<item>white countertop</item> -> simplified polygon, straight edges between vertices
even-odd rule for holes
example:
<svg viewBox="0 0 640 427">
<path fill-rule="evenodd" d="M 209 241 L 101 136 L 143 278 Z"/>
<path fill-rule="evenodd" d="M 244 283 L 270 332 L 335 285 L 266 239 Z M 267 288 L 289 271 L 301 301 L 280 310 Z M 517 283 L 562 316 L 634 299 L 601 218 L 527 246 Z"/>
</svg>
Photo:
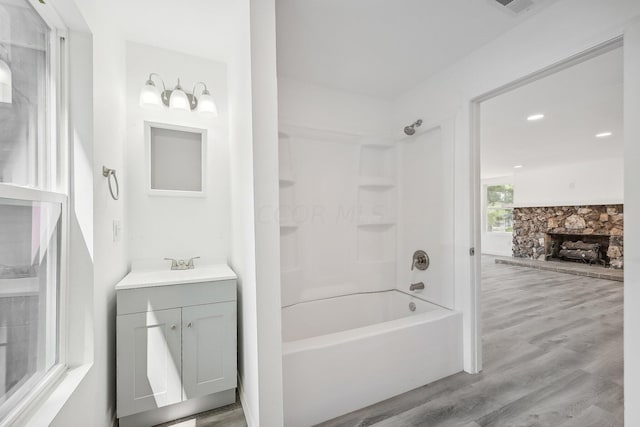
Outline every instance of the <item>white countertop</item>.
<svg viewBox="0 0 640 427">
<path fill-rule="evenodd" d="M 214 264 L 208 265 L 197 266 L 193 269 L 185 270 L 172 270 L 168 267 L 162 270 L 156 269 L 141 269 L 132 271 L 115 286 L 116 290 L 132 289 L 139 288 L 173 285 L 228 280 L 237 279 L 236 275 L 227 264 Z"/>
</svg>

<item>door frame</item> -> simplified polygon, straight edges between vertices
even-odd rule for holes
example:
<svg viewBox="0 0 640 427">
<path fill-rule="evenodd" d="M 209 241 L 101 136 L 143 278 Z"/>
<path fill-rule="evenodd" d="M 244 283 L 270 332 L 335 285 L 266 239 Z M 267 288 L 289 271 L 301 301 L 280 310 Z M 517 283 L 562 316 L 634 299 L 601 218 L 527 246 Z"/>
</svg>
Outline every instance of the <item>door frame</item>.
<svg viewBox="0 0 640 427">
<path fill-rule="evenodd" d="M 481 199 L 482 195 L 481 174 L 480 108 L 482 103 L 488 100 L 559 72 L 620 47 L 624 47 L 624 36 L 620 35 L 613 38 L 528 75 L 501 86 L 474 98 L 470 102 L 470 143 L 471 199 L 470 203 L 471 209 L 471 241 L 473 245 L 474 255 L 471 261 L 471 295 L 472 361 L 472 372 L 477 373 L 482 371 L 483 360 L 482 341 L 481 268 L 481 250 L 482 218 Z"/>
</svg>

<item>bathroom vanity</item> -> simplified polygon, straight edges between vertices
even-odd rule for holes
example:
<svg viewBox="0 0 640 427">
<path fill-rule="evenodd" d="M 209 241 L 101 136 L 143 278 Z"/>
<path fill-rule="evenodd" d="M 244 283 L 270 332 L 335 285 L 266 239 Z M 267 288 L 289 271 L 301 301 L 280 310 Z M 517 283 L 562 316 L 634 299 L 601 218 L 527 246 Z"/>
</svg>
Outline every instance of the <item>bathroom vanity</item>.
<svg viewBox="0 0 640 427">
<path fill-rule="evenodd" d="M 150 426 L 233 403 L 236 398 L 236 337 L 237 309 L 236 274 L 226 265 L 210 265 L 184 270 L 133 270 L 116 287 L 117 307 L 117 414 L 121 427 L 134 426 Z"/>
</svg>

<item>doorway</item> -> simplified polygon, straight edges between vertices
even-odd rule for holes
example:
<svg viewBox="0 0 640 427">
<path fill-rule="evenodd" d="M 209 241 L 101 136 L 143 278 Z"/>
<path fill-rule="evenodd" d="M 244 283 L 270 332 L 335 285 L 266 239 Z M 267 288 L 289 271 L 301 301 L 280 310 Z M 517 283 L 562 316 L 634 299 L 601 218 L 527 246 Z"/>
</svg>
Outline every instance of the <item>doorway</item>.
<svg viewBox="0 0 640 427">
<path fill-rule="evenodd" d="M 477 164 L 474 211 L 476 239 L 478 295 L 479 362 L 485 372 L 505 372 L 517 365 L 520 370 L 530 369 L 530 382 L 518 392 L 533 398 L 540 389 L 553 390 L 554 382 L 564 377 L 555 387 L 581 394 L 581 387 L 592 387 L 594 378 L 605 378 L 607 385 L 607 409 L 591 416 L 622 420 L 623 335 L 622 324 L 624 253 L 623 67 L 621 40 L 616 40 L 475 100 L 473 108 L 476 127 L 474 148 Z M 549 370 L 555 371 L 553 377 L 545 377 Z M 537 367 L 544 367 L 545 372 L 536 372 Z"/>
</svg>

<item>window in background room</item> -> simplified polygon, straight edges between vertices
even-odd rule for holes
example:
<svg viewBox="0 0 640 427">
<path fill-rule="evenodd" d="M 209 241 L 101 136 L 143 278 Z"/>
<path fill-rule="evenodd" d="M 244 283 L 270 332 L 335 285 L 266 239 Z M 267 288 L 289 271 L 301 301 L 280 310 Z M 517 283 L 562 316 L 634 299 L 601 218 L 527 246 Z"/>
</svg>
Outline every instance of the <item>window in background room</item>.
<svg viewBox="0 0 640 427">
<path fill-rule="evenodd" d="M 26 406 L 34 395 L 63 368 L 60 331 L 61 295 L 66 235 L 66 188 L 58 188 L 58 159 L 59 142 L 56 136 L 56 91 L 59 72 L 56 59 L 62 42 L 28 0 L 0 0 L 0 424 L 8 421 Z"/>
<path fill-rule="evenodd" d="M 513 185 L 507 184 L 502 185 L 490 185 L 486 187 L 486 201 L 487 207 L 486 211 L 487 217 L 487 232 L 504 232 L 511 233 L 513 230 L 513 202 L 514 190 Z"/>
</svg>

